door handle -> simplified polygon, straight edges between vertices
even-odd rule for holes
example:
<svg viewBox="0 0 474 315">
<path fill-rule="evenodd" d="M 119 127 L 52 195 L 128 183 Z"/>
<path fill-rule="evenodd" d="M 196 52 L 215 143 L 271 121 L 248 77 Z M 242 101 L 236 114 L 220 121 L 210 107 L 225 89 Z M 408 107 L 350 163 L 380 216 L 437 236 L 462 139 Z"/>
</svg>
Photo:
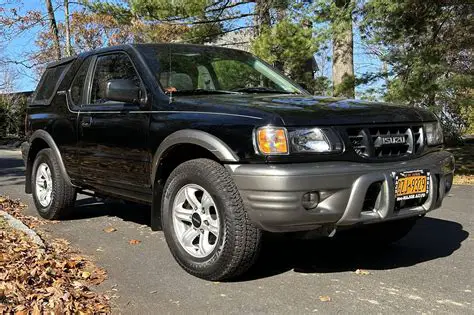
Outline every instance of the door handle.
<svg viewBox="0 0 474 315">
<path fill-rule="evenodd" d="M 92 124 L 92 117 L 88 116 L 86 116 L 81 118 L 81 127 L 86 128 L 86 127 L 90 127 Z"/>
</svg>

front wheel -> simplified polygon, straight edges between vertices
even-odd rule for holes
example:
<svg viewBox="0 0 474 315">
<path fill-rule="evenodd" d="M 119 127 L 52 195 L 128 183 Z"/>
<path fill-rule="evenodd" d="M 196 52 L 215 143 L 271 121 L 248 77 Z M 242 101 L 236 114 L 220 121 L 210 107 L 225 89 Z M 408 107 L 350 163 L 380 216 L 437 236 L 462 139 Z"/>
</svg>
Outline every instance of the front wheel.
<svg viewBox="0 0 474 315">
<path fill-rule="evenodd" d="M 162 215 L 163 229 L 167 243 L 174 257 L 181 267 L 191 274 L 207 280 L 223 280 L 236 277 L 247 271 L 256 259 L 260 247 L 261 231 L 250 222 L 237 189 L 232 179 L 223 166 L 214 161 L 206 159 L 196 159 L 181 164 L 171 173 L 165 185 L 162 203 Z"/>
</svg>

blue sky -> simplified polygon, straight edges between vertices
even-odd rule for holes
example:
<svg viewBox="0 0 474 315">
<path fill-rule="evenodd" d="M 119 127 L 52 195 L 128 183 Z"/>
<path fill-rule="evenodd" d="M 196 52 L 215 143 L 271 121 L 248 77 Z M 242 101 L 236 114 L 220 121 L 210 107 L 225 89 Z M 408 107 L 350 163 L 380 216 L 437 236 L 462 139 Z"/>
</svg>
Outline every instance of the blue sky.
<svg viewBox="0 0 474 315">
<path fill-rule="evenodd" d="M 35 38 L 42 28 L 36 27 L 27 31 L 8 43 L 1 52 L 9 59 L 16 60 L 25 60 L 27 54 L 35 50 Z M 355 29 L 354 40 L 354 66 L 357 77 L 365 73 L 379 70 L 381 66 L 380 60 L 368 53 L 361 43 L 360 36 Z M 29 69 L 24 67 L 18 66 L 19 76 L 15 83 L 15 91 L 24 91 L 33 90 L 36 86 L 38 80 L 38 76 L 33 69 Z M 24 0 L 22 7 L 15 6 L 20 12 L 24 12 L 28 10 L 40 10 L 46 14 L 43 1 Z M 370 87 L 380 87 L 381 83 L 377 82 L 369 86 L 360 86 L 355 90 L 360 93 Z M 56 18 L 60 21 L 64 20 L 63 10 L 59 8 L 56 12 Z M 71 5 L 70 11 L 74 10 L 75 6 Z M 330 68 L 327 74 L 330 77 Z M 11 5 L 5 8 L 11 8 Z"/>
</svg>

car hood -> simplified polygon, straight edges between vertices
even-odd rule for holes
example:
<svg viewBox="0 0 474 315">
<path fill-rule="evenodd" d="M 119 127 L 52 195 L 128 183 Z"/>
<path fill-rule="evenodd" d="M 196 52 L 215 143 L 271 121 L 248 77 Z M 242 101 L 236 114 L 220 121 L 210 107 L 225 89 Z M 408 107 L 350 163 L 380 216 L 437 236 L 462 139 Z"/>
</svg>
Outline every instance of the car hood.
<svg viewBox="0 0 474 315">
<path fill-rule="evenodd" d="M 191 96 L 179 97 L 188 104 L 193 103 L 203 109 L 207 107 L 213 111 L 220 111 L 238 114 L 242 113 L 254 115 L 261 111 L 278 115 L 286 126 L 323 125 L 371 124 L 392 122 L 396 123 L 405 122 L 423 122 L 437 120 L 433 114 L 425 110 L 379 102 L 372 102 L 349 99 L 300 95 L 271 95 L 253 94 L 233 95 L 225 94 L 221 95 Z"/>
</svg>

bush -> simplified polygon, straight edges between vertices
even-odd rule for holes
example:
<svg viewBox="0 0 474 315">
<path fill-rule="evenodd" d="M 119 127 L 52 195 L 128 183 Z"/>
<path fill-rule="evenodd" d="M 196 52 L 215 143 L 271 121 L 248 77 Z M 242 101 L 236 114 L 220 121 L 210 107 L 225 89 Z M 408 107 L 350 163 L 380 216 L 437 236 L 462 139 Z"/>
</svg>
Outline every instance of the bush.
<svg viewBox="0 0 474 315">
<path fill-rule="evenodd" d="M 4 94 L 0 95 L 0 138 L 13 137 L 18 138 L 22 138 L 25 136 L 24 132 L 25 128 L 24 123 L 26 112 L 27 101 L 27 97 L 30 93 L 14 93 L 12 94 Z"/>
</svg>

